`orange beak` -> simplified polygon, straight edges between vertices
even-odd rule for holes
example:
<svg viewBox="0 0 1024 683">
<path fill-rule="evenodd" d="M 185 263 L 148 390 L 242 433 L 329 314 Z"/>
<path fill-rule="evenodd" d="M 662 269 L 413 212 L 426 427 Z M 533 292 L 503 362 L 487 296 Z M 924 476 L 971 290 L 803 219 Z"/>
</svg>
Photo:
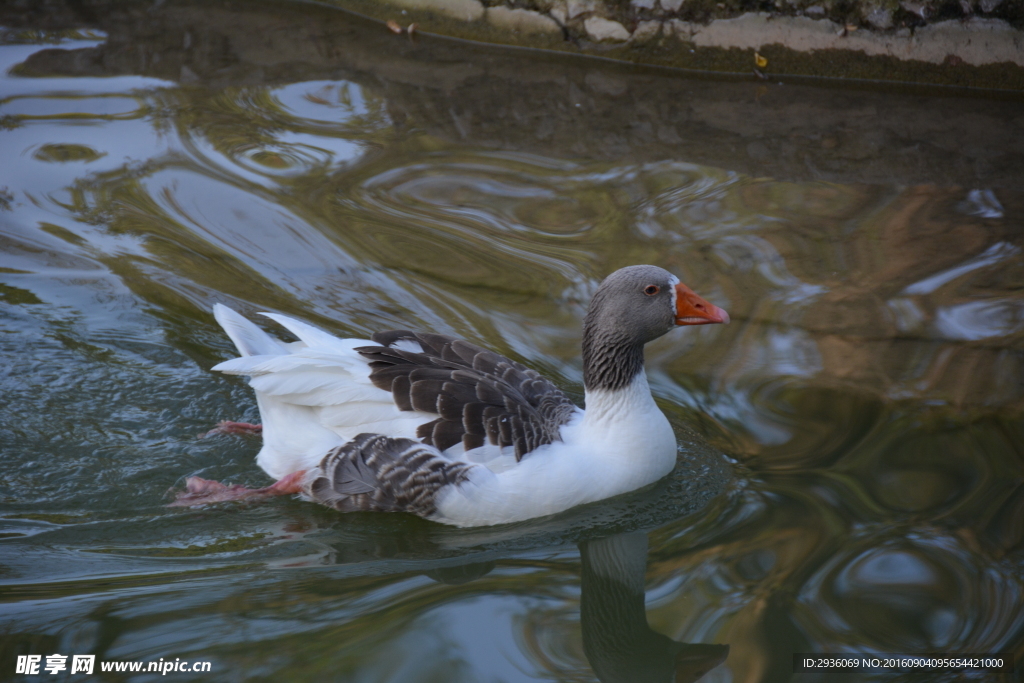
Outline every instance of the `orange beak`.
<svg viewBox="0 0 1024 683">
<path fill-rule="evenodd" d="M 677 284 L 675 288 L 676 300 L 676 311 L 675 324 L 680 326 L 685 325 L 696 325 L 720 323 L 727 324 L 731 321 L 726 311 L 706 301 L 683 284 Z"/>
</svg>

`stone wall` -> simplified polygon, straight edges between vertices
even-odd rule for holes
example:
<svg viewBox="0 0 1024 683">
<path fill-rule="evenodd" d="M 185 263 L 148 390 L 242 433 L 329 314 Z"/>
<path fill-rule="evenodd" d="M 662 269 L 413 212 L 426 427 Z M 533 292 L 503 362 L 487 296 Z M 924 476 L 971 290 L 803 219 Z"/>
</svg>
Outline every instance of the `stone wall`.
<svg viewBox="0 0 1024 683">
<path fill-rule="evenodd" d="M 1024 91 L 1024 0 L 328 0 L 337 5 L 392 24 L 395 31 L 430 32 L 488 42 L 572 52 L 646 64 L 748 75 L 765 79 L 800 76 L 923 83 Z"/>
</svg>

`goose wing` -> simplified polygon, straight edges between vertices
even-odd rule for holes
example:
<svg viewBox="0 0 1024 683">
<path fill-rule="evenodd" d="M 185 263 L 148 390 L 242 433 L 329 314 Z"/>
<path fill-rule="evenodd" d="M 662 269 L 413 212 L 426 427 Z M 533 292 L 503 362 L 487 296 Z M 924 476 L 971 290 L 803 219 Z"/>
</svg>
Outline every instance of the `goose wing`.
<svg viewBox="0 0 1024 683">
<path fill-rule="evenodd" d="M 477 465 L 448 460 L 431 447 L 409 439 L 388 437 L 375 434 L 361 434 L 343 445 L 331 450 L 324 458 L 305 488 L 305 492 L 313 500 L 343 512 L 360 511 L 404 511 L 428 518 L 437 512 L 436 501 L 439 493 L 445 486 L 462 484 Z"/>
<path fill-rule="evenodd" d="M 418 426 L 416 437 L 442 451 L 461 443 L 465 451 L 491 444 L 501 447 L 512 447 L 517 461 L 540 446 L 560 440 L 560 428 L 579 410 L 564 393 L 539 373 L 496 353 L 459 339 L 443 335 L 397 330 L 373 334 L 372 339 L 377 345 L 354 348 L 369 362 L 371 381 L 376 387 L 390 392 L 399 410 L 436 414 L 437 418 Z"/>
</svg>

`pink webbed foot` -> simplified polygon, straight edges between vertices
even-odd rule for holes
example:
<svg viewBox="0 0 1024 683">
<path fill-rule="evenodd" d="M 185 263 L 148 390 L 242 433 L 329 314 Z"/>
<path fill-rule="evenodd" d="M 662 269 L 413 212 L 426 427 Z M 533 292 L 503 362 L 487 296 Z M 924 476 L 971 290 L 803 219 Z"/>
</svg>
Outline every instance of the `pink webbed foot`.
<svg viewBox="0 0 1024 683">
<path fill-rule="evenodd" d="M 262 425 L 242 422 L 222 421 L 217 424 L 215 428 L 209 431 L 199 435 L 199 439 L 219 434 L 257 435 L 262 434 Z"/>
<path fill-rule="evenodd" d="M 302 470 L 288 475 L 269 486 L 257 489 L 250 489 L 240 485 L 226 485 L 219 482 L 198 477 L 189 477 L 186 481 L 186 489 L 176 495 L 176 499 L 167 507 L 188 507 L 228 501 L 265 498 L 278 495 L 287 495 L 301 492 L 306 472 Z"/>
</svg>

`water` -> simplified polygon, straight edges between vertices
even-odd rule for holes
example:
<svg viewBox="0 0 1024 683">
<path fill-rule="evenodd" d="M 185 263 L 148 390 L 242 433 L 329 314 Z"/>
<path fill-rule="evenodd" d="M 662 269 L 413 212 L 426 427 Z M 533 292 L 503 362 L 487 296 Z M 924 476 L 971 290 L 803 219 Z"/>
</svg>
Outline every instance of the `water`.
<svg viewBox="0 0 1024 683">
<path fill-rule="evenodd" d="M 701 80 L 404 37 L 316 5 L 95 2 L 1 9 L 0 79 L 0 447 L 0 678 L 12 678 L 17 654 L 96 654 L 98 660 L 211 661 L 211 674 L 173 673 L 175 680 L 663 680 L 750 681 L 790 681 L 793 652 L 1010 652 L 1024 656 L 1024 295 L 1019 103 L 926 93 L 896 94 Z M 397 327 L 431 329 L 481 342 L 548 374 L 580 399 L 579 326 L 587 301 L 604 274 L 634 262 L 661 264 L 733 317 L 732 325 L 679 330 L 648 346 L 648 371 L 654 393 L 680 434 L 680 464 L 672 476 L 650 489 L 546 519 L 491 529 L 454 530 L 400 515 L 342 515 L 296 500 L 184 510 L 163 507 L 189 474 L 257 486 L 268 482 L 253 462 L 257 439 L 198 436 L 220 420 L 258 420 L 254 398 L 243 382 L 208 371 L 234 351 L 209 314 L 212 304 L 284 312 L 348 336 Z M 861 671 L 843 680 L 935 680 Z M 797 674 L 796 680 L 836 680 L 829 675 Z"/>
</svg>

